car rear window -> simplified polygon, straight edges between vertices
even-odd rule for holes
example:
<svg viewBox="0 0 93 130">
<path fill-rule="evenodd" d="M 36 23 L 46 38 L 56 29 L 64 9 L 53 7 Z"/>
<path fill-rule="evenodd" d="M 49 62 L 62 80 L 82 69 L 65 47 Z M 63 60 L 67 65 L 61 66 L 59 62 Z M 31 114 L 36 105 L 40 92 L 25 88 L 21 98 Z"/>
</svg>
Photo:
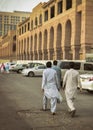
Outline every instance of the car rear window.
<svg viewBox="0 0 93 130">
<path fill-rule="evenodd" d="M 69 69 L 70 68 L 69 63 L 71 62 L 61 62 L 60 67 L 62 69 Z M 81 63 L 79 62 L 74 62 L 75 64 L 74 69 L 79 70 L 80 68 Z"/>
<path fill-rule="evenodd" d="M 93 64 L 84 64 L 84 70 L 93 71 Z"/>
<path fill-rule="evenodd" d="M 31 68 L 41 65 L 44 65 L 41 63 L 29 63 L 28 67 L 29 66 Z"/>
</svg>

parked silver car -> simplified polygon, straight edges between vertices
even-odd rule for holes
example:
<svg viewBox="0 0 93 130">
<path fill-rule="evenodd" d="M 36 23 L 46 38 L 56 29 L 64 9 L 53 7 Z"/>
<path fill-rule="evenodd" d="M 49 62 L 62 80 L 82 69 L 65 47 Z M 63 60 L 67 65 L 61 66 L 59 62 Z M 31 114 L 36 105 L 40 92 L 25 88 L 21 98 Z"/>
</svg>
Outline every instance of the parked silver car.
<svg viewBox="0 0 93 130">
<path fill-rule="evenodd" d="M 24 69 L 22 72 L 23 75 L 26 76 L 32 77 L 35 76 L 42 76 L 43 72 L 46 68 L 46 66 L 44 65 L 41 65 L 31 68 Z"/>
</svg>

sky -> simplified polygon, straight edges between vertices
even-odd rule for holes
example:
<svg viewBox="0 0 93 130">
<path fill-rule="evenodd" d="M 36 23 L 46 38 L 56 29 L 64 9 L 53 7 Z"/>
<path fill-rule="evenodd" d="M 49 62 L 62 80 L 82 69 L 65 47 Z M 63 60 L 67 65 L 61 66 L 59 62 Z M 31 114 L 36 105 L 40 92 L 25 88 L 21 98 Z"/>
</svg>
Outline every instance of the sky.
<svg viewBox="0 0 93 130">
<path fill-rule="evenodd" d="M 18 11 L 22 11 L 31 12 L 34 7 L 41 2 L 47 2 L 50 0 L 0 0 L 0 11 L 9 12 Z"/>
</svg>

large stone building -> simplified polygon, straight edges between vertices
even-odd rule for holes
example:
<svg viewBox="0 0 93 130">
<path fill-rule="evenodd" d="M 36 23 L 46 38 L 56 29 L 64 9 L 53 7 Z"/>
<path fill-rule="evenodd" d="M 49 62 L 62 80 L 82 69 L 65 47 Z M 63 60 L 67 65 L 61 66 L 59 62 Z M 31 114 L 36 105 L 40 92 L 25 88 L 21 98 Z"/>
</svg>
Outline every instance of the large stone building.
<svg viewBox="0 0 93 130">
<path fill-rule="evenodd" d="M 10 30 L 12 31 L 8 31 L 8 33 L 0 38 L 0 59 L 8 60 L 13 61 L 11 60 L 16 60 L 16 31 L 14 30 Z"/>
<path fill-rule="evenodd" d="M 3 36 L 7 34 L 9 30 L 16 30 L 16 27 L 18 23 L 24 21 L 28 16 L 29 18 L 30 12 L 16 11 L 13 12 L 0 12 L 0 36 Z"/>
<path fill-rule="evenodd" d="M 16 56 L 18 60 L 50 60 L 57 59 L 59 60 L 64 59 L 81 60 L 85 60 L 86 56 L 86 54 L 92 53 L 93 43 L 93 0 L 50 0 L 47 2 L 38 4 L 32 11 L 29 18 L 19 24 L 17 30 Z"/>
</svg>

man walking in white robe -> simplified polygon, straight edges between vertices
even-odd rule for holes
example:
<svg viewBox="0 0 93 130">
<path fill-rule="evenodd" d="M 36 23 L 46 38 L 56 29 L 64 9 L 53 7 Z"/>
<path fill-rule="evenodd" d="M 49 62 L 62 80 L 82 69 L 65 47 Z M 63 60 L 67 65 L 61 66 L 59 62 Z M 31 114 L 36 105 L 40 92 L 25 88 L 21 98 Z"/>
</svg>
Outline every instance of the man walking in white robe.
<svg viewBox="0 0 93 130">
<path fill-rule="evenodd" d="M 48 68 L 43 71 L 42 86 L 42 91 L 44 92 L 43 101 L 43 110 L 46 110 L 47 108 L 47 100 L 50 99 L 51 108 L 51 112 L 54 116 L 55 115 L 56 109 L 57 98 L 59 98 L 59 93 L 57 88 L 59 88 L 58 84 L 59 86 L 58 79 L 56 71 L 51 68 L 52 64 L 51 62 L 47 62 L 46 65 L 47 67 Z"/>
<path fill-rule="evenodd" d="M 67 104 L 70 110 L 71 116 L 74 117 L 76 110 L 74 104 L 73 99 L 75 99 L 77 88 L 79 84 L 81 89 L 80 77 L 79 76 L 79 72 L 74 69 L 74 62 L 70 62 L 70 70 L 67 70 L 64 76 L 63 83 L 63 87 L 65 90 L 65 92 Z"/>
</svg>

